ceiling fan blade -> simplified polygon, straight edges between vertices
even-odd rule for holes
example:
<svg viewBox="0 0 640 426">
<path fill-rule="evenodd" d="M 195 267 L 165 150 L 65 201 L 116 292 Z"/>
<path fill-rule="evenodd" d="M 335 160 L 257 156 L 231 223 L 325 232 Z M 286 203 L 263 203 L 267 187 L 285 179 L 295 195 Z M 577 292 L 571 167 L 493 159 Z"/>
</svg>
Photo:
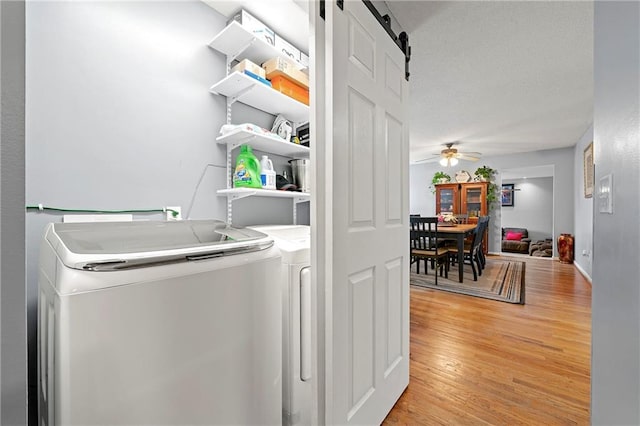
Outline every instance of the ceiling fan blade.
<svg viewBox="0 0 640 426">
<path fill-rule="evenodd" d="M 412 164 L 418 164 L 427 163 L 436 162 L 440 160 L 440 156 L 439 155 L 433 158 L 427 158 L 419 160 L 412 162 Z"/>
<path fill-rule="evenodd" d="M 479 152 L 458 152 L 458 154 L 471 156 L 475 157 L 479 157 L 483 154 Z"/>
<path fill-rule="evenodd" d="M 476 162 L 474 161 L 479 161 L 480 158 L 463 154 L 458 154 L 456 157 L 456 158 L 464 160 L 471 161 Z"/>
</svg>

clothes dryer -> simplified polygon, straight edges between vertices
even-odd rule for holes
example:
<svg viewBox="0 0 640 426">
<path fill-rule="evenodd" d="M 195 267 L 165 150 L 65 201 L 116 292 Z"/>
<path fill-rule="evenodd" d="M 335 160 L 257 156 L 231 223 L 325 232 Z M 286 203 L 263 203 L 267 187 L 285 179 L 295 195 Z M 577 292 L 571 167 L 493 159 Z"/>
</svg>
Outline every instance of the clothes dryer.
<svg viewBox="0 0 640 426">
<path fill-rule="evenodd" d="M 311 285 L 310 262 L 310 226 L 296 225 L 294 226 L 261 226 L 252 228 L 273 238 L 276 245 L 280 250 L 282 258 L 282 297 L 283 375 L 282 389 L 283 407 L 283 425 L 306 425 L 313 424 L 313 401 L 317 396 L 317 378 L 313 375 L 312 358 L 312 351 L 316 350 L 312 329 L 314 322 L 314 293 Z"/>
<path fill-rule="evenodd" d="M 280 256 L 270 237 L 251 229 L 233 228 L 219 221 L 177 221 L 173 222 L 58 223 L 48 225 L 41 246 L 39 278 L 39 336 L 38 353 L 39 425 L 225 424 L 281 424 L 281 337 Z"/>
</svg>

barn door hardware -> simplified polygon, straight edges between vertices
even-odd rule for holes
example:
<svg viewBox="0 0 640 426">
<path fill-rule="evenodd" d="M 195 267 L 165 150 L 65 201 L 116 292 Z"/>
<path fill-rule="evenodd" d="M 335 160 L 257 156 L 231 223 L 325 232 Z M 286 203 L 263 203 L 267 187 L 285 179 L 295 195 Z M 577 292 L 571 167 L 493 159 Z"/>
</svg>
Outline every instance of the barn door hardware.
<svg viewBox="0 0 640 426">
<path fill-rule="evenodd" d="M 397 37 L 391 26 L 391 18 L 387 15 L 382 16 L 370 0 L 362 0 L 366 6 L 389 35 L 392 39 L 405 55 L 405 76 L 406 80 L 409 80 L 409 64 L 411 53 L 411 48 L 409 45 L 408 35 L 404 31 Z"/>
</svg>

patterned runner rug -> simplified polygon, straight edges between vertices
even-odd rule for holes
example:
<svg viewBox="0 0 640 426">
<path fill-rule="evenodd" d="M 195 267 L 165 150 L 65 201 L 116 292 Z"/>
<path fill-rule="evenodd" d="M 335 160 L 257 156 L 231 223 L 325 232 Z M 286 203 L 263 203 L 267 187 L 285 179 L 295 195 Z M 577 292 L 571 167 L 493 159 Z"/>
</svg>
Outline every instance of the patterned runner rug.
<svg viewBox="0 0 640 426">
<path fill-rule="evenodd" d="M 470 265 L 464 265 L 464 283 L 458 283 L 458 268 L 457 264 L 451 267 L 448 278 L 438 276 L 438 286 L 435 285 L 433 269 L 429 266 L 428 275 L 424 275 L 424 263 L 421 262 L 420 274 L 415 273 L 415 264 L 411 265 L 410 284 L 416 286 L 446 291 L 517 304 L 524 304 L 525 262 L 511 260 L 487 259 L 486 267 L 477 281 L 473 281 L 473 274 Z"/>
</svg>

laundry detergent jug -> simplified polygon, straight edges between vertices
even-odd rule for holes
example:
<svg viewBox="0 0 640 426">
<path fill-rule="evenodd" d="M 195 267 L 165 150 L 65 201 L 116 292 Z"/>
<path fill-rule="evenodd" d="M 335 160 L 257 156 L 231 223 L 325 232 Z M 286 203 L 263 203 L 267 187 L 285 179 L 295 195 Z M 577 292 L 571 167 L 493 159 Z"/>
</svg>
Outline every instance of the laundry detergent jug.
<svg viewBox="0 0 640 426">
<path fill-rule="evenodd" d="M 260 164 L 255 156 L 252 152 L 250 145 L 242 145 L 236 160 L 236 167 L 233 176 L 233 187 L 239 187 L 262 188 L 262 185 L 260 175 Z"/>
<path fill-rule="evenodd" d="M 263 188 L 268 189 L 276 189 L 276 173 L 274 169 L 272 161 L 264 154 L 260 162 L 261 172 L 261 181 Z"/>
</svg>

